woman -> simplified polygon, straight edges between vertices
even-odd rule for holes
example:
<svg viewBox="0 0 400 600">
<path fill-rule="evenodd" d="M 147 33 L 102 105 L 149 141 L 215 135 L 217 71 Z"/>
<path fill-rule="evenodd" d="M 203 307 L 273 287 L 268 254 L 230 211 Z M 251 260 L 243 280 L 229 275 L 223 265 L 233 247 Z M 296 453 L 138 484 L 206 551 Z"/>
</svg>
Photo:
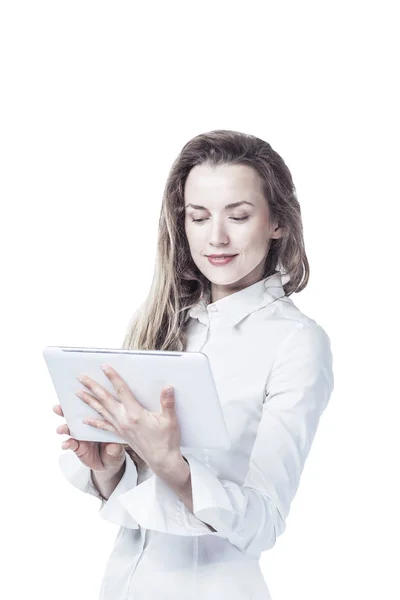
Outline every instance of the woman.
<svg viewBox="0 0 400 600">
<path fill-rule="evenodd" d="M 320 418 L 333 390 L 332 357 L 329 338 L 323 328 L 296 307 L 289 296 L 306 288 L 310 271 L 304 247 L 301 213 L 290 172 L 281 157 L 266 142 L 253 136 L 233 131 L 218 130 L 194 137 L 185 145 L 171 168 L 164 194 L 159 225 L 158 252 L 153 282 L 147 299 L 133 318 L 122 348 L 185 351 L 201 351 L 208 356 L 233 447 L 228 451 L 205 450 L 179 453 L 179 429 L 172 400 L 161 394 L 161 413 L 142 412 L 130 389 L 123 389 L 138 417 L 132 420 L 126 445 L 79 442 L 71 438 L 63 446 L 74 451 L 60 455 L 61 470 L 73 485 L 102 499 L 100 516 L 120 526 L 101 586 L 101 599 L 169 600 L 197 599 L 264 600 L 271 597 L 259 566 L 260 553 L 273 547 L 285 524 Z M 86 381 L 90 392 L 84 400 L 100 412 L 103 407 L 101 386 Z M 118 432 L 118 420 L 111 407 L 103 428 Z M 112 369 L 108 374 L 120 394 L 124 384 Z M 58 433 L 69 433 L 67 425 L 60 426 Z M 53 410 L 62 415 L 59 405 Z"/>
</svg>

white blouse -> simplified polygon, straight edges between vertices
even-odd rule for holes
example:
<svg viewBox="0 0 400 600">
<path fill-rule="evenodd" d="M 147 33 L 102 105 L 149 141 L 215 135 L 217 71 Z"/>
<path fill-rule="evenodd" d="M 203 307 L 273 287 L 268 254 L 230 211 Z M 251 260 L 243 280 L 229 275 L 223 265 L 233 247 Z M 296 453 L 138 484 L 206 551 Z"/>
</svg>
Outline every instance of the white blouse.
<svg viewBox="0 0 400 600">
<path fill-rule="evenodd" d="M 213 303 L 202 299 L 189 312 L 187 322 L 188 343 L 186 351 L 201 351 L 208 356 L 232 444 L 231 450 L 196 450 L 182 452 L 190 466 L 194 512 L 190 512 L 176 493 L 148 468 L 138 474 L 134 463 L 127 453 L 125 474 L 107 501 L 102 499 L 99 516 L 119 526 L 115 544 L 107 563 L 101 587 L 100 600 L 222 600 L 268 600 L 270 595 L 259 565 L 260 553 L 273 547 L 278 536 L 284 532 L 286 520 L 322 413 L 326 407 L 334 386 L 330 340 L 321 326 L 301 312 L 284 293 L 281 274 L 277 273 Z M 91 480 L 89 468 L 84 466 L 70 449 L 59 457 L 61 469 L 68 480 L 80 490 L 101 499 Z M 211 531 L 205 523 L 210 524 L 216 531 Z"/>
</svg>

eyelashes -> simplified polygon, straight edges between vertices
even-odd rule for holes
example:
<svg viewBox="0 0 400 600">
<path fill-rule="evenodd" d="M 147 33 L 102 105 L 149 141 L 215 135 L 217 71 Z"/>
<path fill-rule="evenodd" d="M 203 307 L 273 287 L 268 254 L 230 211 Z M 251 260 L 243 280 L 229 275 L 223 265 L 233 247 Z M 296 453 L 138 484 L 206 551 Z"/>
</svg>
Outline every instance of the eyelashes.
<svg viewBox="0 0 400 600">
<path fill-rule="evenodd" d="M 231 217 L 232 220 L 236 222 L 241 222 L 245 221 L 250 217 L 246 216 L 245 217 L 237 218 Z M 208 219 L 202 218 L 204 219 L 197 219 L 191 218 L 192 222 L 199 223 L 201 223 L 207 220 Z"/>
</svg>

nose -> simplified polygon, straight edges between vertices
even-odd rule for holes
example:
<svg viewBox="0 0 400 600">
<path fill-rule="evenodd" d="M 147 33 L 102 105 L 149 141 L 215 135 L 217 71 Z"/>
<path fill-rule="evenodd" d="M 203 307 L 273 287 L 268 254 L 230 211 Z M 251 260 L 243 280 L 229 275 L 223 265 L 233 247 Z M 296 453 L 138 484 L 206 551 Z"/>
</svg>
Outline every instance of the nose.
<svg viewBox="0 0 400 600">
<path fill-rule="evenodd" d="M 229 238 L 224 226 L 223 222 L 216 219 L 211 227 L 211 231 L 210 238 L 209 242 L 211 246 L 218 246 L 222 244 L 225 245 L 229 242 Z"/>
</svg>

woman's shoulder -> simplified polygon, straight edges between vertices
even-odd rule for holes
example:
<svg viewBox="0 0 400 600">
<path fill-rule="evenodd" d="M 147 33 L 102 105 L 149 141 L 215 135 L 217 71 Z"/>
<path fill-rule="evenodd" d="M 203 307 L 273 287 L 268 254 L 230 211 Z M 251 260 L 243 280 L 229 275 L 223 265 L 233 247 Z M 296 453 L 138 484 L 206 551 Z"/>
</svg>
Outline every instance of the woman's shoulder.
<svg viewBox="0 0 400 600">
<path fill-rule="evenodd" d="M 274 309 L 272 312 L 266 311 L 262 320 L 269 323 L 274 322 L 276 327 L 281 330 L 281 337 L 288 337 L 296 333 L 299 337 L 320 338 L 329 341 L 329 336 L 323 325 L 301 310 L 290 297 L 284 296 L 274 303 Z"/>
</svg>

